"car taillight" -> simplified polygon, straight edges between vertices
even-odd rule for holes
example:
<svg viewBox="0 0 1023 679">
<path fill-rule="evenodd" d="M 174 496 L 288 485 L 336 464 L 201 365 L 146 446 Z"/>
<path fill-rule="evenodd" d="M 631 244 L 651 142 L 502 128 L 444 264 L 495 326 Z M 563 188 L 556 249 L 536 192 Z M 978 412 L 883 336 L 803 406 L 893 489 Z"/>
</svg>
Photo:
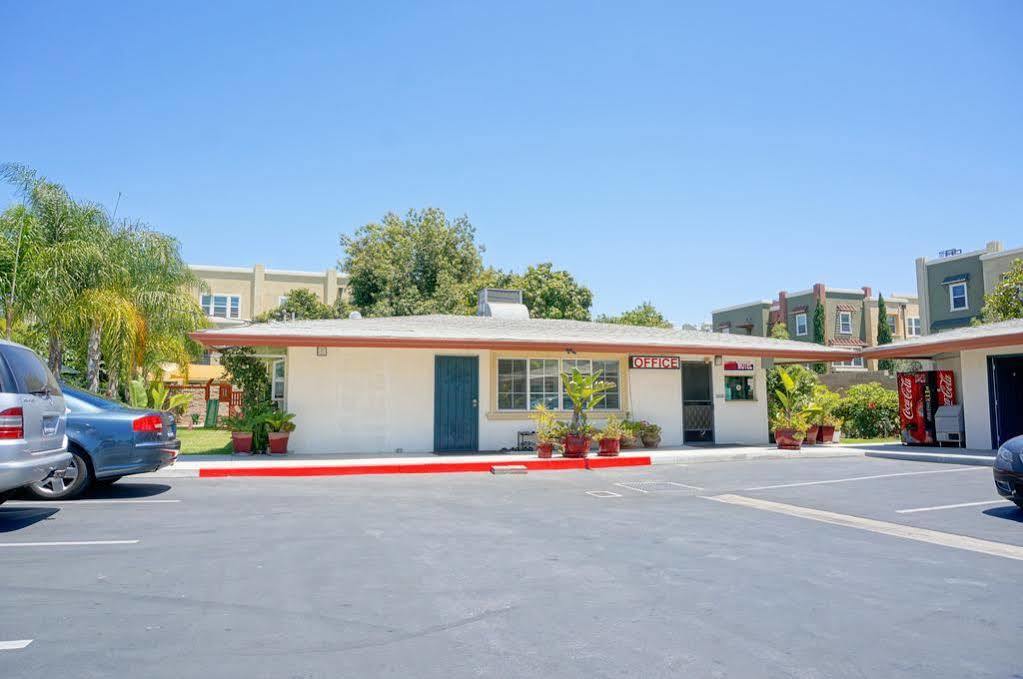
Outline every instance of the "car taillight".
<svg viewBox="0 0 1023 679">
<path fill-rule="evenodd" d="M 161 432 L 163 428 L 163 424 L 161 416 L 157 415 L 148 415 L 135 419 L 133 423 L 133 430 L 136 432 Z"/>
<path fill-rule="evenodd" d="M 15 407 L 0 411 L 0 439 L 20 439 L 24 438 L 24 426 L 23 411 L 21 407 Z"/>
</svg>

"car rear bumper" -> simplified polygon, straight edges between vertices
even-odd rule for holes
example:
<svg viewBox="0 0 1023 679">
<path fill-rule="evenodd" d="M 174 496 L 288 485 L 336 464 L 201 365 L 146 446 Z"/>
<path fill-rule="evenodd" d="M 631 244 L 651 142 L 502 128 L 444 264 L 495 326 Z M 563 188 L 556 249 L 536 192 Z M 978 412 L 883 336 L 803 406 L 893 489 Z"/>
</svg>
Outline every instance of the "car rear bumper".
<svg viewBox="0 0 1023 679">
<path fill-rule="evenodd" d="M 64 448 L 33 454 L 30 458 L 0 462 L 0 492 L 11 490 L 41 481 L 57 471 L 61 471 L 67 468 L 71 461 L 71 454 Z"/>
<path fill-rule="evenodd" d="M 96 470 L 97 478 L 116 476 L 122 476 L 152 472 L 172 464 L 176 461 L 181 445 L 180 440 L 175 440 L 140 444 L 136 444 L 130 464 L 116 467 L 104 467 L 102 471 Z"/>
<path fill-rule="evenodd" d="M 1023 473 L 1006 470 L 994 469 L 993 474 L 997 492 L 1002 496 L 1012 500 L 1018 500 L 1023 501 Z"/>
</svg>

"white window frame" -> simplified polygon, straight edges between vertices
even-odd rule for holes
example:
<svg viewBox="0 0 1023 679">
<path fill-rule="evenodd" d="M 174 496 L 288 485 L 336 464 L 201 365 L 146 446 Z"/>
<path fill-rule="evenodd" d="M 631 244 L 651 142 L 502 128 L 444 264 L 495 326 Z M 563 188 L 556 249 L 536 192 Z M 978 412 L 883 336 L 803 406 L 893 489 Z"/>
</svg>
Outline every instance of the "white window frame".
<svg viewBox="0 0 1023 679">
<path fill-rule="evenodd" d="M 285 397 L 286 385 L 286 371 L 285 360 L 283 359 L 274 360 L 271 365 L 271 396 L 273 400 L 283 403 Z M 277 372 L 278 365 L 282 373 L 278 379 Z"/>
<path fill-rule="evenodd" d="M 913 337 L 920 336 L 921 332 L 920 317 L 907 317 L 906 322 L 906 331 L 907 337 Z"/>
<path fill-rule="evenodd" d="M 839 362 L 834 362 L 831 364 L 833 368 L 840 371 L 851 370 L 865 370 L 865 363 L 862 356 L 858 356 L 852 358 L 847 361 Z"/>
<path fill-rule="evenodd" d="M 852 313 L 848 311 L 839 311 L 839 334 L 850 335 L 852 334 Z"/>
<path fill-rule="evenodd" d="M 950 311 L 960 311 L 969 309 L 968 288 L 967 283 L 963 281 L 952 283 L 948 286 L 949 296 Z M 963 302 L 963 306 L 957 307 L 955 303 L 956 296 L 954 290 L 961 287 L 963 292 L 962 296 Z"/>
<path fill-rule="evenodd" d="M 795 314 L 795 336 L 808 336 L 808 318 L 807 313 L 803 312 Z"/>
<path fill-rule="evenodd" d="M 578 362 L 589 362 L 588 370 L 592 370 L 593 363 L 618 363 L 618 375 L 614 380 L 616 387 L 609 393 L 616 393 L 618 397 L 618 403 L 616 407 L 606 405 L 607 399 L 591 412 L 606 412 L 611 413 L 623 411 L 622 395 L 623 391 L 622 387 L 623 361 L 619 358 L 593 358 L 565 359 L 547 356 L 501 356 L 496 359 L 496 379 L 494 395 L 495 399 L 494 404 L 496 412 L 509 413 L 527 413 L 531 411 L 529 405 L 532 399 L 532 394 L 530 390 L 532 385 L 531 361 L 558 361 L 558 402 L 555 410 L 559 412 L 571 412 L 565 406 L 567 398 L 560 376 L 562 372 L 567 372 L 565 366 L 566 362 L 574 364 Z M 502 361 L 524 361 L 526 370 L 525 378 L 526 386 L 526 408 L 502 408 L 500 404 L 501 399 L 500 388 L 500 366 Z"/>
<path fill-rule="evenodd" d="M 211 318 L 236 319 L 240 319 L 240 296 L 218 293 L 200 293 L 199 298 L 199 303 L 207 317 Z M 225 316 L 214 315 L 214 311 L 218 306 L 216 302 L 217 298 L 224 298 Z"/>
</svg>

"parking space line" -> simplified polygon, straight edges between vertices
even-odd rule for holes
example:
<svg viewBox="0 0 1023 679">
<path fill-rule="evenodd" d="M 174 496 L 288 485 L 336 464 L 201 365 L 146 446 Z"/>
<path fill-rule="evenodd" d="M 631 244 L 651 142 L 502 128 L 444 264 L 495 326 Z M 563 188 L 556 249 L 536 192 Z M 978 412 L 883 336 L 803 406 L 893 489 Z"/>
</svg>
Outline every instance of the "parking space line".
<svg viewBox="0 0 1023 679">
<path fill-rule="evenodd" d="M 931 470 L 851 477 L 836 479 L 802 482 L 753 487 L 742 489 L 745 491 L 754 491 L 798 487 L 849 482 L 855 481 L 918 475 L 937 474 L 989 470 L 988 467 L 971 466 L 966 468 Z"/>
<path fill-rule="evenodd" d="M 962 503 L 908 509 L 896 510 L 896 513 L 905 514 L 950 509 L 979 506 L 998 504 L 1011 504 L 1011 502 L 1004 500 L 990 500 L 984 501 Z"/>
<path fill-rule="evenodd" d="M 40 506 L 58 504 L 75 505 L 98 504 L 155 504 L 178 503 L 182 501 L 178 499 L 79 499 L 77 500 L 28 500 L 10 501 L 7 505 L 34 506 Z"/>
<path fill-rule="evenodd" d="M 22 640 L 0 641 L 0 651 L 11 650 L 19 650 L 25 648 L 34 641 L 31 638 L 26 640 Z"/>
<path fill-rule="evenodd" d="M 589 495 L 601 498 L 622 497 L 621 494 L 610 491 L 604 490 L 592 490 L 588 491 L 584 491 Z"/>
<path fill-rule="evenodd" d="M 37 542 L 22 542 L 0 543 L 0 548 L 33 547 L 83 546 L 99 546 L 139 544 L 139 539 L 133 540 L 108 540 L 86 541 L 59 541 Z"/>
<path fill-rule="evenodd" d="M 673 481 L 649 480 L 644 481 L 620 482 L 613 484 L 639 493 L 648 494 L 652 492 L 662 492 L 664 491 L 648 490 L 636 486 L 662 484 L 697 491 L 701 491 L 705 490 L 704 488 Z"/>
<path fill-rule="evenodd" d="M 911 540 L 1023 561 L 1023 546 L 1019 546 L 893 523 L 799 506 L 730 494 L 715 496 L 702 496 L 707 499 L 719 502 L 788 515 L 835 525 L 849 527 Z"/>
</svg>

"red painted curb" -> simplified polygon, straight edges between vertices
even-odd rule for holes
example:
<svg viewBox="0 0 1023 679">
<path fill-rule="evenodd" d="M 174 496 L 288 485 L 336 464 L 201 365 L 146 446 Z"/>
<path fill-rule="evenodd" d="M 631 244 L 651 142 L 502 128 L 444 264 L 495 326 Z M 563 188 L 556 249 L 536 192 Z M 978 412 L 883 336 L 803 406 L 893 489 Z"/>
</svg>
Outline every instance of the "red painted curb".
<svg viewBox="0 0 1023 679">
<path fill-rule="evenodd" d="M 587 459 L 587 469 L 612 468 L 619 467 L 645 466 L 649 466 L 653 463 L 650 457 L 596 457 Z"/>
<path fill-rule="evenodd" d="M 493 466 L 525 466 L 528 470 L 537 471 L 573 469 L 585 469 L 587 460 L 582 459 L 556 458 L 501 462 L 481 462 L 393 464 L 354 465 L 344 466 L 314 466 L 298 467 L 266 466 L 242 466 L 231 468 L 199 468 L 199 478 L 233 477 L 237 476 L 252 477 L 258 476 L 273 477 L 328 476 L 385 474 L 407 474 L 489 472 Z"/>
</svg>

